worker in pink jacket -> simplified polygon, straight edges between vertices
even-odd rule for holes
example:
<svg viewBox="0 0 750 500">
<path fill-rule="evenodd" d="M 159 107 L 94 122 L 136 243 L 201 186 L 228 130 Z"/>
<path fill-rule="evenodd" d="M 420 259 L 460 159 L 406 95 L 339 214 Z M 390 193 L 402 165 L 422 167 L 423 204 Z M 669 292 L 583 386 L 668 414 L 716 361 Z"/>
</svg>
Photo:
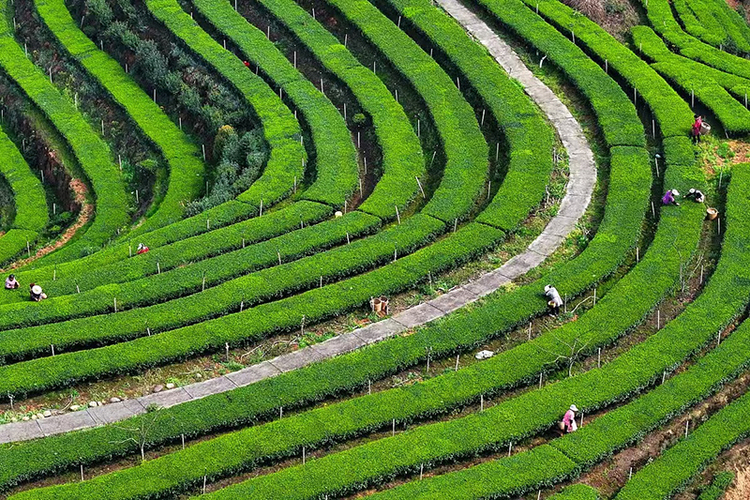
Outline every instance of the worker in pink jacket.
<svg viewBox="0 0 750 500">
<path fill-rule="evenodd" d="M 575 418 L 578 411 L 578 409 L 575 404 L 572 404 L 569 409 L 565 414 L 561 423 L 562 430 L 566 433 L 576 432 L 577 426 Z"/>
</svg>

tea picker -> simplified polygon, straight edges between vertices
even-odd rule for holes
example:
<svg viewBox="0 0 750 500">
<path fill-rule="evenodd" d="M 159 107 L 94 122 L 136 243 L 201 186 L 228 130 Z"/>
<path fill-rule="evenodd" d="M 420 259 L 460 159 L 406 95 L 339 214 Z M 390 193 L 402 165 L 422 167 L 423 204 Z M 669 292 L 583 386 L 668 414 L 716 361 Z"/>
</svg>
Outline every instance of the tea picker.
<svg viewBox="0 0 750 500">
<path fill-rule="evenodd" d="M 550 309 L 550 313 L 554 316 L 558 315 L 560 311 L 560 307 L 564 304 L 563 303 L 562 299 L 557 289 L 551 285 L 546 285 L 544 289 L 545 296 L 549 299 L 548 301 L 548 305 Z"/>
</svg>

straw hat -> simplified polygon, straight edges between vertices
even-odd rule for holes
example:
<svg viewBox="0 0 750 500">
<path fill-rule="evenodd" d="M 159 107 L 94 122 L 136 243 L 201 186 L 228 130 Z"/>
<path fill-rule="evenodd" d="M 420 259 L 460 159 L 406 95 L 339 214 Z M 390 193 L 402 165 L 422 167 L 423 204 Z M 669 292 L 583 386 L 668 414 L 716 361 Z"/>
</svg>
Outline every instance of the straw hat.
<svg viewBox="0 0 750 500">
<path fill-rule="evenodd" d="M 38 285 L 36 285 L 31 288 L 33 294 L 40 295 L 42 292 L 42 288 Z"/>
<path fill-rule="evenodd" d="M 546 285 L 544 288 L 545 293 L 549 291 L 552 287 L 551 285 Z"/>
<path fill-rule="evenodd" d="M 675 196 L 680 196 L 680 194 L 676 189 L 672 189 L 672 194 Z"/>
<path fill-rule="evenodd" d="M 570 407 L 570 411 L 571 410 L 575 412 L 578 412 L 579 411 L 576 405 L 574 404 L 573 403 Z"/>
</svg>

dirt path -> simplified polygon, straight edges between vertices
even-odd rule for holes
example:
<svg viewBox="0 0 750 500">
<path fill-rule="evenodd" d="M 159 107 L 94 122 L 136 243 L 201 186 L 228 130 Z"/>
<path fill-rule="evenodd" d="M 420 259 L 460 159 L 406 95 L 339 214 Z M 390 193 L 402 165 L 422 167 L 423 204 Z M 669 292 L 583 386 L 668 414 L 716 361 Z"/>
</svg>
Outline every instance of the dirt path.
<svg viewBox="0 0 750 500">
<path fill-rule="evenodd" d="M 70 181 L 69 186 L 74 195 L 75 202 L 81 207 L 77 218 L 74 224 L 69 227 L 60 237 L 49 244 L 37 250 L 34 255 L 28 258 L 16 261 L 5 269 L 0 269 L 0 273 L 19 268 L 28 264 L 56 250 L 66 244 L 77 232 L 82 227 L 90 221 L 94 212 L 94 205 L 88 202 L 86 196 L 88 192 L 87 186 L 80 180 L 75 178 Z"/>
</svg>

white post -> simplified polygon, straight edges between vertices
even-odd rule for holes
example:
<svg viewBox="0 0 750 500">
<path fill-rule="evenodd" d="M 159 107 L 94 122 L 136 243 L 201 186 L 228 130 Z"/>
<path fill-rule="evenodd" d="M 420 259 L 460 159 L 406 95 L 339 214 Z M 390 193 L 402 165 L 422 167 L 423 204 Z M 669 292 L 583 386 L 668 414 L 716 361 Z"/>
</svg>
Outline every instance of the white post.
<svg viewBox="0 0 750 500">
<path fill-rule="evenodd" d="M 423 187 L 418 177 L 416 175 L 415 178 L 418 184 L 418 186 L 423 197 L 424 198 L 426 198 L 425 191 L 424 193 Z"/>
<path fill-rule="evenodd" d="M 458 354 L 456 358 L 455 371 L 458 371 L 459 367 L 460 354 Z"/>
<path fill-rule="evenodd" d="M 601 366 L 601 348 L 602 347 L 598 348 L 598 362 L 597 364 L 599 369 Z"/>
<path fill-rule="evenodd" d="M 484 399 L 483 395 L 484 394 L 480 395 L 480 411 L 483 411 L 484 409 Z"/>
</svg>

